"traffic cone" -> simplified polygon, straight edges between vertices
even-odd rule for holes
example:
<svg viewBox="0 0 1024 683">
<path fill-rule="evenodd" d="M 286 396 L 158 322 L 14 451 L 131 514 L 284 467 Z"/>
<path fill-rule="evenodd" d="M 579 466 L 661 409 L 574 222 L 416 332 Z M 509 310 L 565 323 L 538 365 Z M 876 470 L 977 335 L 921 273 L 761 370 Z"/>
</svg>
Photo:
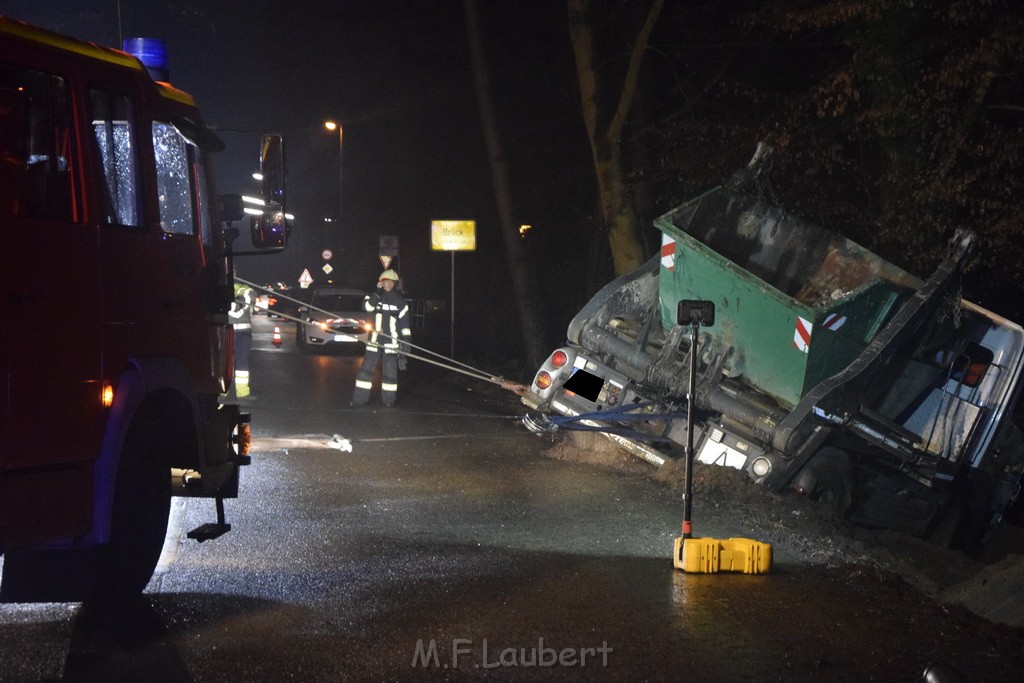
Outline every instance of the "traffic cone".
<svg viewBox="0 0 1024 683">
<path fill-rule="evenodd" d="M 280 330 L 280 326 L 275 326 L 274 330 L 273 339 L 273 344 L 276 346 L 280 346 L 282 342 Z"/>
</svg>

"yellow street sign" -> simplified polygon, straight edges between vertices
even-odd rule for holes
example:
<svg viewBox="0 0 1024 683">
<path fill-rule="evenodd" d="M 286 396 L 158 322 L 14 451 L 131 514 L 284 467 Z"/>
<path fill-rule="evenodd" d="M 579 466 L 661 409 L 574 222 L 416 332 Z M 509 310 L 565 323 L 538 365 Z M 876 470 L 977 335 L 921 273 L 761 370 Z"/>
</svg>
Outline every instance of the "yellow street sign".
<svg viewBox="0 0 1024 683">
<path fill-rule="evenodd" d="M 476 245 L 476 225 L 474 220 L 433 220 L 431 224 L 431 249 L 437 251 L 475 251 Z"/>
</svg>

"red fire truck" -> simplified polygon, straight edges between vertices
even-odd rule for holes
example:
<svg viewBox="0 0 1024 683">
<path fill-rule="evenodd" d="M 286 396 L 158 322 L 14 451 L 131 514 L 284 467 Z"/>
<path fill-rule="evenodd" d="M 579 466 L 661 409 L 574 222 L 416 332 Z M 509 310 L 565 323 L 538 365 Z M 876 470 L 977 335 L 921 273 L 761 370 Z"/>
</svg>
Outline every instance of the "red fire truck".
<svg viewBox="0 0 1024 683">
<path fill-rule="evenodd" d="M 3 288 L 0 297 L 0 552 L 3 556 L 0 601 L 66 601 L 140 593 L 153 573 L 165 537 L 171 495 L 211 497 L 217 520 L 190 534 L 201 541 L 227 531 L 223 500 L 237 495 L 239 467 L 248 463 L 248 416 L 223 400 L 232 379 L 232 331 L 227 314 L 233 286 L 232 242 L 239 232 L 230 223 L 242 219 L 241 197 L 215 195 L 208 153 L 224 146 L 202 122 L 193 97 L 160 80 L 136 56 L 66 37 L 0 17 L 0 252 Z M 281 137 L 263 137 L 264 200 L 273 208 L 253 224 L 253 245 L 258 252 L 283 249 L 285 238 L 273 218 L 284 211 L 284 169 Z"/>
</svg>

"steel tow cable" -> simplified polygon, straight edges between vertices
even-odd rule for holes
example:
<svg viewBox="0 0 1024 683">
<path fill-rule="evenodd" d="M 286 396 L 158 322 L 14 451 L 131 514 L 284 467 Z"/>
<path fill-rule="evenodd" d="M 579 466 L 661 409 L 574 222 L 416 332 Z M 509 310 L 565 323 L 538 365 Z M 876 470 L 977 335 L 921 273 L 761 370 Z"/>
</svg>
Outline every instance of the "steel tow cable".
<svg viewBox="0 0 1024 683">
<path fill-rule="evenodd" d="M 395 338 L 382 331 L 376 331 L 379 335 L 415 350 L 433 356 L 433 358 L 400 350 L 397 353 L 444 369 L 497 385 L 506 390 L 521 396 L 529 390 L 526 386 L 483 371 L 428 349 L 404 340 Z M 319 312 L 345 322 L 360 325 L 364 330 L 363 321 L 350 318 L 343 318 L 334 312 L 328 311 L 281 293 L 277 290 L 255 284 L 239 277 L 235 277 L 236 281 L 250 287 Z M 302 325 L 315 325 L 320 328 L 320 324 L 307 322 L 291 315 L 275 312 L 279 316 Z M 368 345 L 366 339 L 358 339 L 361 344 Z"/>
<path fill-rule="evenodd" d="M 622 436 L 647 441 L 668 440 L 623 427 L 597 427 L 586 425 L 585 420 L 598 420 L 602 422 L 611 420 L 623 422 L 679 418 L 675 413 L 658 414 L 646 413 L 630 413 L 626 410 L 635 410 L 638 406 L 621 407 L 601 413 L 587 414 L 575 416 L 559 416 L 545 419 L 546 425 L 538 424 L 529 428 L 538 434 L 560 428 L 571 431 L 598 431 L 618 433 Z M 525 395 L 530 390 L 524 385 L 486 373 L 470 366 L 420 346 L 399 340 L 403 344 L 441 359 L 437 360 L 405 351 L 397 351 L 402 355 L 486 382 L 492 383 L 519 396 Z M 278 291 L 256 285 L 236 276 L 237 281 L 288 300 L 311 309 L 347 322 L 358 324 L 363 322 L 355 319 L 341 318 L 334 313 L 311 305 L 287 295 L 280 295 Z M 275 314 L 304 325 L 315 324 L 281 313 Z M 359 339 L 360 343 L 367 345 L 365 339 Z M 385 337 L 391 339 L 390 335 L 380 332 Z"/>
</svg>

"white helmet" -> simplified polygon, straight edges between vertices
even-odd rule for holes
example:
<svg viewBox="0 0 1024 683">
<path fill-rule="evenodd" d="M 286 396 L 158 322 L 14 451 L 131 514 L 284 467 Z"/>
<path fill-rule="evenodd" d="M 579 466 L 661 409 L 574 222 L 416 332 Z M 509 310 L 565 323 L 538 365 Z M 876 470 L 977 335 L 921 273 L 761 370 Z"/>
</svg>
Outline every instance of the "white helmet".
<svg viewBox="0 0 1024 683">
<path fill-rule="evenodd" d="M 386 269 L 388 270 L 383 271 L 379 277 L 379 281 L 391 280 L 397 283 L 399 281 L 399 277 L 395 270 L 391 269 Z"/>
</svg>

